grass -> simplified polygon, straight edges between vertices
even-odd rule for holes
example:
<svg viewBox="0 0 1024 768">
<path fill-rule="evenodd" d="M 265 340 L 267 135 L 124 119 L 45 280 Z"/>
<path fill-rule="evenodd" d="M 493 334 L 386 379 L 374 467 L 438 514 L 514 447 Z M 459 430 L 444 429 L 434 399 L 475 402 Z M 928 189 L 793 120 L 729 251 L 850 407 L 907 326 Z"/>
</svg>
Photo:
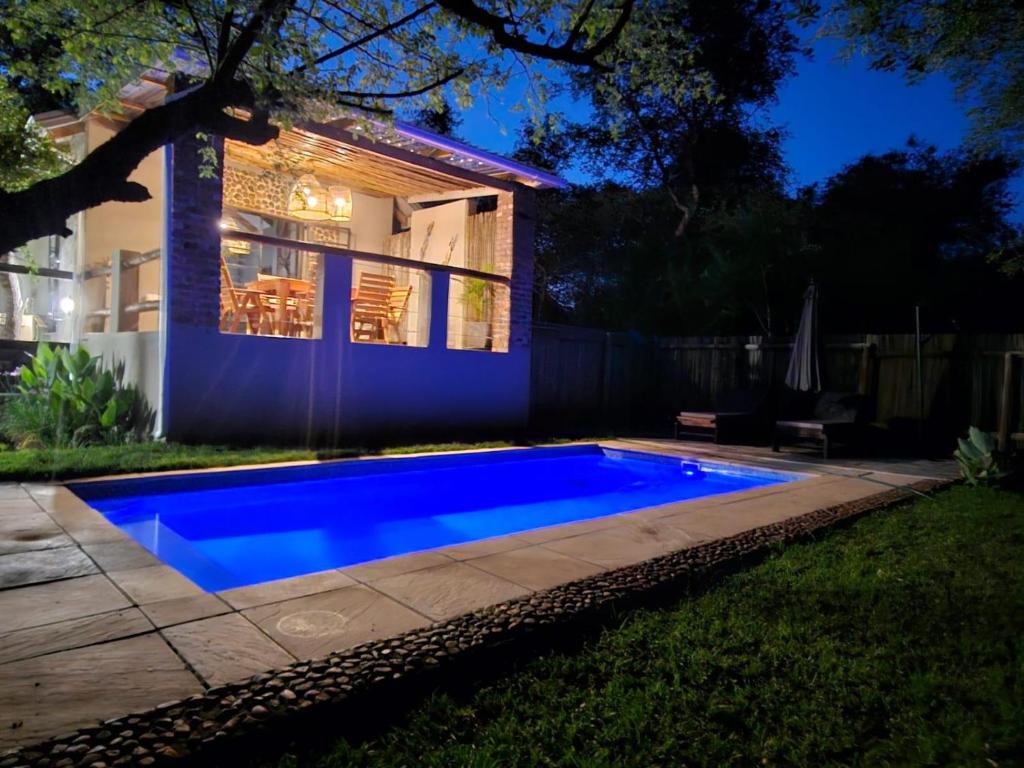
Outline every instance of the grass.
<svg viewBox="0 0 1024 768">
<path fill-rule="evenodd" d="M 367 455 L 390 455 L 472 449 L 512 447 L 514 443 L 503 441 L 492 442 L 424 444 L 372 449 L 357 447 L 323 450 L 267 447 L 239 448 L 154 442 L 112 446 L 95 446 L 61 449 L 24 449 L 0 451 L 0 481 L 46 481 L 112 474 L 221 467 L 279 462 L 349 458 Z"/>
<path fill-rule="evenodd" d="M 957 765 L 1002 766 L 1019 764 L 1024 753 L 1024 496 L 1004 491 L 956 487 L 934 498 L 870 516 L 817 542 L 787 547 L 757 566 L 728 578 L 714 590 L 665 610 L 638 610 L 573 652 L 551 652 L 462 698 L 438 691 L 401 722 L 364 744 L 339 741 L 325 751 L 304 752 L 294 745 L 278 768 L 362 766 L 522 766 Z"/>
</svg>

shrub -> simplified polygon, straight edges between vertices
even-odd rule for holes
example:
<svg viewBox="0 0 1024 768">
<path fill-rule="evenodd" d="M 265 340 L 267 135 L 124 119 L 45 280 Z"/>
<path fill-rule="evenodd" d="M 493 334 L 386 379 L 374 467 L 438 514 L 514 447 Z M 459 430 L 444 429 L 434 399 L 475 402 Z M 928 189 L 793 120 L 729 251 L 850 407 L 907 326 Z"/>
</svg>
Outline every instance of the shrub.
<svg viewBox="0 0 1024 768">
<path fill-rule="evenodd" d="M 153 413 L 136 387 L 124 383 L 124 364 L 119 362 L 113 369 L 104 369 L 99 357 L 94 357 L 82 346 L 73 352 L 64 347 L 55 349 L 41 342 L 36 353 L 20 370 L 14 392 L 8 400 L 3 412 L 2 429 L 7 438 L 18 447 L 73 447 L 91 444 L 114 444 L 131 442 L 147 437 L 153 425 Z"/>
<path fill-rule="evenodd" d="M 988 485 L 1000 480 L 1008 474 L 996 451 L 995 441 L 988 433 L 972 426 L 969 430 L 967 439 L 960 438 L 958 442 L 959 448 L 953 453 L 964 479 L 970 486 Z"/>
</svg>

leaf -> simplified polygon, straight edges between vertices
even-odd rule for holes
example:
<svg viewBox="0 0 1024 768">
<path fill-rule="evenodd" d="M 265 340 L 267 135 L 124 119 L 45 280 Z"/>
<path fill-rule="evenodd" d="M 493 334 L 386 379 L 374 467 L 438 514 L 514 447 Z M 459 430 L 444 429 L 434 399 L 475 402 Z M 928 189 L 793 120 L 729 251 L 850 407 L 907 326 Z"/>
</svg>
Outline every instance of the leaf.
<svg viewBox="0 0 1024 768">
<path fill-rule="evenodd" d="M 977 428 L 972 426 L 969 430 L 968 434 L 971 442 L 981 453 L 990 453 L 995 449 L 996 445 L 995 441 L 990 434 Z"/>
<path fill-rule="evenodd" d="M 116 422 L 118 408 L 117 407 L 117 400 L 113 398 L 107 403 L 107 405 L 100 416 L 99 422 L 101 427 L 105 429 L 111 428 Z"/>
</svg>

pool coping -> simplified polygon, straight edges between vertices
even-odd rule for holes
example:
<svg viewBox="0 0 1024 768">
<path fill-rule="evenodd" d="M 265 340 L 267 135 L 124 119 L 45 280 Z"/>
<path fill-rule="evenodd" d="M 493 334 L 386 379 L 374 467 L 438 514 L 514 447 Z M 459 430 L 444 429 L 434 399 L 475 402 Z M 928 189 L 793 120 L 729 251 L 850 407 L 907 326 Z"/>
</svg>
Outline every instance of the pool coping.
<svg viewBox="0 0 1024 768">
<path fill-rule="evenodd" d="M 262 613 L 276 619 L 275 606 L 288 606 L 322 598 L 329 600 L 346 593 L 383 596 L 393 612 L 401 605 L 408 627 L 400 620 L 369 636 L 371 644 L 456 622 L 493 605 L 511 604 L 591 579 L 600 579 L 624 569 L 642 567 L 660 557 L 691 551 L 761 527 L 787 521 L 828 506 L 825 502 L 849 503 L 877 494 L 878 484 L 869 477 L 875 473 L 857 470 L 828 473 L 794 469 L 774 459 L 733 461 L 713 458 L 714 463 L 754 466 L 806 475 L 803 480 L 664 505 L 386 559 L 210 595 L 170 568 L 159 563 L 140 545 L 60 484 L 26 484 L 24 489 L 82 551 L 91 555 L 106 544 L 119 551 L 122 560 L 148 563 L 135 568 L 109 569 L 94 558 L 97 573 L 110 580 L 150 625 L 144 632 L 162 637 L 201 684 L 197 696 L 251 676 L 238 674 L 234 680 L 204 671 L 203 646 L 210 638 L 200 637 L 198 653 L 195 638 L 181 637 L 188 629 L 240 617 L 230 632 L 249 627 L 242 619 L 255 624 L 254 639 L 281 652 L 257 656 L 249 673 L 287 665 L 302 666 L 302 659 L 338 652 L 344 645 L 339 638 L 336 647 L 322 646 L 323 653 L 300 654 L 301 646 L 291 647 L 258 622 Z M 442 573 L 437 589 L 450 591 L 464 579 L 486 586 L 477 604 L 455 601 L 453 609 L 434 613 L 424 609 L 417 587 Z M 554 584 L 526 586 L 508 575 L 509 562 L 496 572 L 494 563 L 533 553 L 560 566 L 571 565 Z M 687 457 L 693 455 L 683 443 L 674 451 L 609 440 L 597 443 L 609 449 Z M 212 470 L 185 470 L 171 473 L 143 473 L 139 476 L 187 475 Z M 585 549 L 596 544 L 605 549 L 599 558 Z M 921 479 L 907 476 L 886 475 L 907 481 L 908 488 Z M 342 459 L 347 462 L 406 456 Z M 245 471 L 242 466 L 211 471 Z M 736 530 L 714 526 L 728 521 Z M 476 453 L 480 451 L 451 451 L 444 454 Z M 294 466 L 332 462 L 287 463 Z M 722 517 L 718 507 L 734 514 Z M 796 504 L 789 495 L 800 491 Z"/>
<path fill-rule="evenodd" d="M 358 575 L 372 571 L 374 581 L 424 569 L 422 557 L 428 553 L 439 553 L 457 562 L 472 560 L 482 553 L 496 554 L 522 548 L 524 544 L 540 545 L 614 527 L 621 521 L 645 522 L 712 506 L 722 506 L 737 501 L 770 495 L 792 488 L 794 484 L 821 478 L 814 472 L 777 468 L 717 459 L 708 460 L 694 458 L 695 462 L 720 470 L 756 470 L 782 475 L 778 483 L 634 509 L 621 512 L 476 539 L 465 542 L 413 550 L 399 554 L 304 574 L 219 590 L 208 591 L 169 563 L 164 564 L 202 592 L 219 598 L 236 610 L 245 610 L 291 598 L 312 595 L 369 580 Z M 61 502 L 91 519 L 86 544 L 96 544 L 92 522 L 101 527 L 96 515 L 126 538 L 119 538 L 123 545 L 136 553 L 138 559 L 147 559 L 149 551 L 73 490 L 77 486 L 144 480 L 257 472 L 387 462 L 391 464 L 417 459 L 515 452 L 523 449 L 514 447 L 420 453 L 395 456 L 356 457 L 318 462 L 306 462 L 196 470 L 138 473 L 128 476 L 110 476 L 63 482 L 58 485 L 71 494 Z M 689 457 L 643 449 L 611 441 L 580 441 L 567 444 L 531 447 L 524 450 L 596 447 L 602 450 L 680 461 Z M 176 584 L 163 594 L 163 599 L 176 599 L 184 588 Z M 353 577 L 354 581 L 327 577 L 336 572 Z M 72 539 L 77 539 L 73 528 L 65 529 Z M 159 596 L 144 603 L 161 602 Z M 112 573 L 101 566 L 109 577 Z"/>
</svg>

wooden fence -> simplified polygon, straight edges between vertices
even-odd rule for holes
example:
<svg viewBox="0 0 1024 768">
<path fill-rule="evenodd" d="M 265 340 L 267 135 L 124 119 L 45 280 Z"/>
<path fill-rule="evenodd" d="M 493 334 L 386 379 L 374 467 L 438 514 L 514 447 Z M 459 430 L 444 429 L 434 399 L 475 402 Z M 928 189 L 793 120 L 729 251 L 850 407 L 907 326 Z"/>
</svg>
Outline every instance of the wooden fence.
<svg viewBox="0 0 1024 768">
<path fill-rule="evenodd" d="M 791 354 L 791 340 L 756 336 L 732 337 L 654 337 L 538 323 L 534 328 L 532 360 L 531 420 L 534 430 L 557 431 L 625 430 L 667 428 L 674 412 L 712 407 L 721 393 L 738 389 L 781 387 Z M 1004 442 L 1024 439 L 1024 364 L 1024 334 L 926 334 L 922 346 L 922 387 L 918 388 L 915 337 L 911 334 L 830 336 L 825 339 L 827 389 L 871 394 L 876 404 L 876 420 L 893 430 L 893 434 L 917 433 L 919 416 L 923 412 L 923 432 L 930 439 L 947 442 L 973 424 L 1000 434 Z"/>
</svg>

